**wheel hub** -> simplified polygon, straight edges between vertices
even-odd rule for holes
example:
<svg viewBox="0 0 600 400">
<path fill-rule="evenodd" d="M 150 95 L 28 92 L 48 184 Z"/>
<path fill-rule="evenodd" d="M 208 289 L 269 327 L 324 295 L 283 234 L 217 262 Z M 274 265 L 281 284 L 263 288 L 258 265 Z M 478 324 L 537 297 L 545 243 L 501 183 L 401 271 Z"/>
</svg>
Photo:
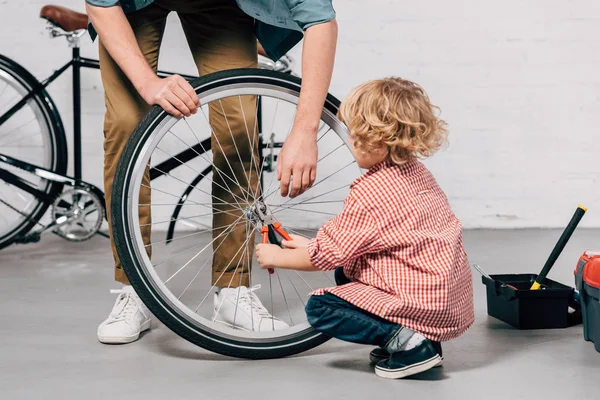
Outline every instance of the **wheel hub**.
<svg viewBox="0 0 600 400">
<path fill-rule="evenodd" d="M 104 217 L 104 210 L 102 202 L 98 196 L 89 190 L 82 188 L 75 188 L 64 192 L 54 201 L 52 209 L 52 215 L 56 226 L 55 231 L 57 234 L 67 240 L 77 242 L 87 240 L 96 234 L 99 230 L 102 224 Z"/>
</svg>

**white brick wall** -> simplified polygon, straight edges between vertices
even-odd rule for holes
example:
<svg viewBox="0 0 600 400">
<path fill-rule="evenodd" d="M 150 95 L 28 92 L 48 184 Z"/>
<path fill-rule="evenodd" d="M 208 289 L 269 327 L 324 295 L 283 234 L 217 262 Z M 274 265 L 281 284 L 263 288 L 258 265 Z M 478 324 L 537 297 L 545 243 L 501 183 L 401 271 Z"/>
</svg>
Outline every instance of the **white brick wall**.
<svg viewBox="0 0 600 400">
<path fill-rule="evenodd" d="M 454 208 L 466 227 L 553 227 L 565 225 L 576 205 L 581 202 L 591 208 L 582 226 L 600 226 L 600 187 L 598 180 L 599 163 L 596 153 L 597 124 L 600 106 L 600 3 L 590 0 L 510 0 L 499 2 L 469 0 L 406 2 L 387 0 L 347 0 L 335 2 L 340 28 L 339 47 L 331 92 L 341 98 L 355 85 L 365 80 L 394 74 L 416 81 L 425 87 L 434 102 L 440 106 L 451 129 L 449 149 L 430 160 L 428 164 L 449 196 Z M 0 0 L 0 51 L 25 66 L 38 78 L 44 78 L 69 57 L 69 50 L 62 40 L 49 40 L 37 15 L 44 2 L 31 0 Z M 83 71 L 83 101 L 85 177 L 101 186 L 103 100 L 99 72 Z M 194 69 L 176 18 L 170 22 L 161 59 L 161 68 L 193 73 Z M 71 131 L 70 78 L 67 74 L 49 89 L 62 113 L 69 135 Z M 55 0 L 59 4 L 83 11 L 84 0 Z M 97 56 L 95 47 L 86 39 L 82 51 L 85 56 Z"/>
</svg>

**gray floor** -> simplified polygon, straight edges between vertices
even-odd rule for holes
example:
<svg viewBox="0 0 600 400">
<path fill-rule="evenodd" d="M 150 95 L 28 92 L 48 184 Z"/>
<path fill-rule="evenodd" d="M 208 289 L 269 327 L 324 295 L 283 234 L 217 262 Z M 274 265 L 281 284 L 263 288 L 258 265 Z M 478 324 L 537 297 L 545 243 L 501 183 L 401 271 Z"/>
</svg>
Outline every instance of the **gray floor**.
<svg viewBox="0 0 600 400">
<path fill-rule="evenodd" d="M 443 368 L 430 371 L 408 380 L 390 381 L 377 378 L 366 360 L 370 348 L 334 341 L 293 358 L 265 361 L 248 361 L 226 358 L 196 347 L 181 339 L 159 323 L 138 342 L 124 346 L 106 346 L 96 342 L 96 326 L 107 314 L 114 301 L 110 254 L 107 241 L 99 237 L 84 243 L 69 243 L 54 237 L 48 237 L 39 244 L 14 246 L 0 252 L 0 399 L 159 399 L 163 398 L 178 399 L 363 399 L 367 396 L 379 399 L 460 399 L 478 398 L 495 399 L 557 399 L 564 398 L 597 399 L 600 357 L 591 344 L 583 340 L 581 326 L 562 330 L 520 331 L 486 316 L 485 295 L 478 273 L 474 273 L 475 285 L 476 323 L 463 337 L 444 345 L 445 363 Z M 490 273 L 537 272 L 561 232 L 555 231 L 524 230 L 520 231 L 466 231 L 465 241 L 471 262 L 478 263 Z M 600 248 L 600 230 L 578 230 L 551 274 L 551 278 L 571 285 L 573 268 L 583 249 Z"/>
</svg>

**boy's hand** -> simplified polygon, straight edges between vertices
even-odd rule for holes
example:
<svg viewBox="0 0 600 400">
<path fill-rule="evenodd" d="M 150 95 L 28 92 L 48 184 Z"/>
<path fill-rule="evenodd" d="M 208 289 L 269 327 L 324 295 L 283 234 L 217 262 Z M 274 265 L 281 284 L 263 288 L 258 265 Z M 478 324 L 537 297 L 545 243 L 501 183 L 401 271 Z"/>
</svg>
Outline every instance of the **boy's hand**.
<svg viewBox="0 0 600 400">
<path fill-rule="evenodd" d="M 282 244 L 285 248 L 292 249 L 301 248 L 305 248 L 307 247 L 310 240 L 311 239 L 305 238 L 305 237 L 293 234 L 289 234 L 292 239 L 291 241 L 284 240 L 283 239 Z"/>
<path fill-rule="evenodd" d="M 277 268 L 277 258 L 282 250 L 279 246 L 272 244 L 256 244 L 256 256 L 259 263 L 263 269 L 272 268 Z"/>
</svg>

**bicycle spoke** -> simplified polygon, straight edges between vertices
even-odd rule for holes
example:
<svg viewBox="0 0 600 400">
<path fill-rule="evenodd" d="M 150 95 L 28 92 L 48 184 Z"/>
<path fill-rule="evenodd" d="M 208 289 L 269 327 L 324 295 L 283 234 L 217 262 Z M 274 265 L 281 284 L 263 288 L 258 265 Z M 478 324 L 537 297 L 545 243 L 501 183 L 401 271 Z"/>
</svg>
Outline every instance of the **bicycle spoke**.
<svg viewBox="0 0 600 400">
<path fill-rule="evenodd" d="M 310 239 L 306 234 L 300 232 L 295 230 L 288 227 L 286 227 L 285 230 L 289 232 L 287 233 L 291 233 L 305 238 Z"/>
<path fill-rule="evenodd" d="M 246 239 L 242 245 L 237 251 L 223 271 L 220 275 L 216 281 L 219 282 L 222 277 L 227 270 L 227 269 L 243 248 L 248 244 L 250 239 L 255 237 L 251 236 Z M 198 310 L 202 305 L 208 296 L 216 286 L 216 284 L 213 284 L 206 295 L 195 310 L 196 313 Z"/>
<path fill-rule="evenodd" d="M 329 275 L 329 274 L 324 271 L 321 271 L 323 275 L 327 278 L 332 285 L 332 286 L 336 286 L 335 282 L 333 281 Z"/>
<path fill-rule="evenodd" d="M 164 282 L 166 284 L 193 261 L 194 260 L 207 248 L 226 232 L 227 232 L 226 228 L 223 232 L 214 239 L 195 255 L 170 277 Z M 231 233 L 234 229 L 228 229 Z M 230 228 L 234 226 L 236 225 L 231 225 Z"/>
<path fill-rule="evenodd" d="M 271 309 L 272 331 L 273 330 L 274 332 L 274 316 L 275 312 L 273 299 L 272 280 L 272 274 L 269 274 L 269 289 L 270 293 Z"/>
<path fill-rule="evenodd" d="M 27 135 L 14 135 L 7 140 L 6 142 L 0 143 L 1 147 L 16 147 L 16 145 L 24 141 L 29 142 L 29 139 L 36 136 L 40 134 L 40 132 L 33 132 Z M 19 144 L 18 148 L 41 148 L 44 146 L 38 145 L 40 146 L 20 145 Z M 7 135 L 1 136 L 6 137 Z"/>
<path fill-rule="evenodd" d="M 43 146 L 31 146 L 27 145 L 23 146 L 24 145 L 16 146 L 9 146 L 2 144 L 0 144 L 0 147 L 5 148 L 15 148 L 24 149 L 39 148 L 43 148 Z M 22 158 L 21 160 L 23 160 Z"/>
<path fill-rule="evenodd" d="M 231 285 L 235 276 L 240 265 L 238 264 L 235 269 L 229 281 L 227 288 L 231 288 Z M 214 314 L 213 321 L 214 323 L 216 317 L 220 311 L 225 299 L 224 295 L 219 305 L 215 313 Z M 244 255 L 248 253 L 247 242 L 244 247 L 244 251 L 242 253 L 241 257 L 243 260 L 244 256 Z M 236 300 L 236 311 L 238 307 L 239 298 L 239 294 L 240 290 L 238 288 L 238 292 Z"/>
<path fill-rule="evenodd" d="M 211 130 L 211 134 L 215 139 L 228 166 L 234 178 L 237 185 L 241 188 L 243 188 L 238 179 L 228 159 L 229 158 L 224 155 L 226 154 L 221 144 L 217 134 L 215 132 L 206 114 L 202 108 L 201 110 Z M 250 190 L 246 192 L 251 196 Z M 250 202 L 248 198 L 247 200 L 249 202 Z"/>
<path fill-rule="evenodd" d="M 323 196 L 334 192 L 348 187 L 351 185 L 347 184 L 340 187 L 315 196 L 300 202 L 296 203 L 293 204 L 295 205 L 304 204 L 305 201 L 309 201 Z M 273 211 L 279 209 L 287 204 L 294 199 L 289 199 L 277 207 L 274 208 Z"/>
<path fill-rule="evenodd" d="M 333 129 L 330 126 L 329 129 L 325 132 L 319 137 L 318 136 L 317 143 L 328 133 Z M 323 126 L 319 128 L 319 132 L 320 131 L 322 127 L 326 126 L 328 126 L 323 123 Z"/>
<path fill-rule="evenodd" d="M 167 223 L 185 220 L 193 220 L 193 219 L 202 217 L 215 215 L 218 214 L 222 214 L 225 212 L 214 212 L 210 213 L 202 214 L 184 218 L 172 218 L 168 220 L 158 222 L 154 222 L 147 224 L 140 224 L 139 226 L 141 227 L 157 225 Z"/>
<path fill-rule="evenodd" d="M 139 185 L 159 192 L 165 194 L 170 195 L 170 196 L 179 198 L 180 197 L 159 189 L 153 188 L 147 185 L 143 184 Z M 209 208 L 213 210 L 221 211 L 221 210 L 207 206 L 204 206 L 203 204 L 199 203 L 192 202 L 192 204 L 197 205 L 203 205 L 205 208 Z M 223 211 L 224 212 L 233 216 L 237 217 L 237 215 L 226 211 Z M 218 203 L 216 204 L 221 204 L 230 205 L 229 203 L 224 202 L 222 203 Z M 236 207 L 233 207 L 241 211 L 243 211 L 243 210 Z M 224 201 L 218 198 L 216 198 L 222 201 Z"/>
<path fill-rule="evenodd" d="M 237 144 L 235 139 L 230 125 L 223 105 L 221 99 L 219 99 L 219 103 L 221 107 L 225 121 L 227 126 L 237 155 L 243 170 L 244 163 L 242 160 Z M 252 186 L 249 179 L 248 175 L 244 170 L 243 173 L 246 179 L 248 184 L 248 189 L 249 187 L 251 191 L 252 190 Z M 226 157 L 224 152 L 223 154 L 225 158 Z M 243 107 L 242 110 L 243 112 Z"/>
<path fill-rule="evenodd" d="M 298 208 L 290 208 L 296 211 L 300 211 L 317 214 L 332 216 L 336 216 L 338 214 L 319 211 L 310 210 L 306 209 Z M 284 210 L 281 210 L 277 211 L 272 211 L 273 214 L 277 214 L 282 212 Z"/>
<path fill-rule="evenodd" d="M 12 133 L 36 120 L 35 116 L 34 118 L 31 119 L 15 128 L 14 128 L 10 131 L 6 133 L 2 136 L 0 136 L 0 140 L 6 137 Z"/>
<path fill-rule="evenodd" d="M 288 313 L 290 319 L 291 325 L 295 325 L 294 324 L 289 306 L 281 280 L 281 279 L 279 275 L 279 270 L 274 271 L 276 272 L 277 277 L 286 306 Z"/>
<path fill-rule="evenodd" d="M 260 171 L 258 175 L 259 176 L 259 180 L 260 196 L 258 196 L 258 199 L 261 199 L 264 192 L 263 189 L 261 182 L 261 178 L 264 170 L 265 161 L 261 159 L 261 167 Z M 279 99 L 277 99 L 277 102 L 275 108 L 271 129 L 272 133 L 274 130 L 274 125 L 275 119 L 279 105 Z M 271 173 L 271 179 L 268 190 L 270 190 L 274 177 L 275 173 Z M 271 154 L 273 151 L 273 139 L 272 141 L 270 137 L 270 146 Z"/>
<path fill-rule="evenodd" d="M 249 145 L 251 150 L 250 165 L 248 176 L 249 183 L 252 177 L 252 172 L 253 164 L 256 164 L 254 154 L 254 145 L 256 144 L 256 140 L 255 140 L 258 135 L 256 131 L 257 124 L 258 118 L 258 108 L 259 100 L 257 97 L 255 100 L 256 107 L 255 112 L 255 126 L 254 133 L 252 139 L 250 137 L 250 133 L 248 127 L 244 109 L 240 95 L 238 95 L 240 105 L 240 109 L 241 109 Z M 260 192 L 261 187 L 260 180 L 260 175 L 258 175 L 258 166 L 256 165 L 258 184 L 257 191 L 254 191 L 253 198 L 256 198 Z"/>
<path fill-rule="evenodd" d="M 172 256 L 171 257 L 156 264 L 153 264 L 154 269 L 155 268 L 184 254 L 188 252 L 204 245 L 204 244 L 200 243 L 189 248 Z M 229 228 L 226 228 L 221 234 L 214 238 L 213 237 L 212 241 L 208 244 L 211 245 L 224 234 L 229 229 L 233 230 L 233 227 L 237 227 L 241 222 L 240 223 L 239 220 L 229 225 Z M 204 247 L 200 252 L 204 251 L 207 247 Z M 220 228 L 216 228 L 214 229 L 218 229 Z M 204 232 L 202 233 L 206 233 L 208 232 Z M 227 235 L 229 234 L 228 232 Z"/>
<path fill-rule="evenodd" d="M 331 174 L 314 184 L 311 188 L 312 189 L 323 182 L 345 169 L 349 166 L 357 162 L 354 160 L 349 163 L 335 172 Z M 274 191 L 269 194 L 269 195 L 274 193 Z M 268 196 L 264 197 L 267 198 Z M 292 199 L 288 200 L 289 201 Z"/>
<path fill-rule="evenodd" d="M 288 279 L 294 290 L 298 296 L 304 307 L 306 306 L 306 303 L 303 298 L 298 291 L 295 284 L 292 281 L 289 275 L 289 273 L 286 269 L 286 276 Z"/>
<path fill-rule="evenodd" d="M 157 242 L 155 242 L 145 245 L 145 247 L 149 247 L 154 245 L 169 242 L 174 242 L 175 240 L 179 240 L 193 236 L 195 236 L 201 234 L 207 233 L 208 232 L 201 231 L 200 232 L 196 232 L 191 234 L 186 235 L 177 237 L 169 240 L 165 240 Z M 239 219 L 240 219 L 244 216 L 240 216 Z"/>
<path fill-rule="evenodd" d="M 229 205 L 233 206 L 233 204 L 229 203 L 222 199 L 194 186 L 189 185 L 189 184 L 184 181 L 169 174 L 155 167 L 154 168 L 154 169 L 165 175 L 173 178 L 174 179 L 187 185 L 188 189 L 190 186 L 194 190 L 196 190 L 200 192 L 209 196 L 211 196 L 222 202 L 223 203 L 215 203 L 218 204 Z M 236 201 L 237 207 L 233 207 L 238 209 L 239 210 L 243 210 L 242 206 Z"/>
<path fill-rule="evenodd" d="M 328 153 L 317 161 L 317 163 L 321 162 L 323 160 L 327 157 L 332 154 L 339 149 L 343 147 L 346 147 L 345 143 L 343 143 L 341 144 L 333 150 Z"/>
<path fill-rule="evenodd" d="M 231 195 L 236 197 L 243 202 L 247 202 L 247 199 L 242 198 L 234 193 L 230 190 L 222 186 L 207 176 L 205 176 L 201 179 L 206 179 L 220 188 L 226 191 Z M 196 170 L 180 160 L 175 156 L 172 155 L 161 149 L 157 146 L 156 148 L 171 158 L 177 161 L 182 165 L 186 167 L 200 176 L 201 172 Z M 164 172 L 160 171 L 157 167 L 148 166 L 151 168 L 155 169 L 164 174 Z M 235 202 L 239 205 L 240 205 L 238 201 Z"/>
<path fill-rule="evenodd" d="M 294 115 L 289 126 L 288 132 L 286 136 L 286 138 L 288 137 L 291 132 L 293 128 L 293 123 L 297 114 L 297 109 L 296 110 L 295 108 Z M 273 192 L 271 192 L 267 195 L 266 196 L 264 192 L 259 196 L 258 200 L 266 199 L 267 198 L 273 193 L 277 191 L 277 187 Z M 267 190 L 268 193 L 274 183 L 275 182 L 273 182 L 275 174 L 273 174 L 272 173 L 271 182 Z"/>
<path fill-rule="evenodd" d="M 297 203 L 289 204 L 287 206 L 283 206 L 283 204 L 274 205 L 270 205 L 272 209 L 281 209 L 279 208 L 287 209 L 291 207 L 299 205 L 314 204 L 325 204 L 342 203 L 346 200 L 344 199 L 341 199 L 337 200 L 317 201 L 315 202 L 305 201 Z"/>
<path fill-rule="evenodd" d="M 204 206 L 207 208 L 211 208 L 206 206 L 209 205 L 213 205 L 213 203 L 187 203 L 183 202 L 181 203 L 142 203 L 138 204 L 139 207 L 148 206 L 196 206 L 194 205 Z M 225 204 L 223 203 L 217 203 L 220 204 Z"/>
<path fill-rule="evenodd" d="M 219 168 L 215 166 L 214 162 L 194 151 L 202 158 L 210 164 L 212 165 L 213 173 L 217 173 L 222 178 L 227 178 L 231 182 L 237 185 L 242 191 L 246 195 L 244 198 L 245 201 L 248 202 L 249 196 L 253 195 L 249 191 L 242 187 L 237 180 L 236 176 L 234 175 L 235 180 L 233 179 L 223 171 Z M 190 131 L 194 136 L 198 142 L 204 153 L 203 154 L 208 153 L 207 149 L 203 146 L 201 141 L 196 135 L 194 131 L 185 117 L 184 120 Z M 211 134 L 215 134 L 212 129 L 209 122 L 209 126 L 211 130 Z"/>
<path fill-rule="evenodd" d="M 195 280 L 208 264 L 209 261 L 211 261 L 211 258 L 207 258 L 205 262 L 195 275 L 190 282 L 179 296 L 178 299 L 180 299 L 191 286 Z M 224 240 L 215 248 L 214 253 L 226 242 Z M 194 247 L 198 247 L 201 245 L 195 245 Z M 214 239 L 213 242 L 214 244 Z"/>
<path fill-rule="evenodd" d="M 314 290 L 306 280 L 301 276 L 299 272 L 294 270 L 294 271 L 306 285 L 312 293 L 313 290 L 314 292 Z"/>
</svg>

